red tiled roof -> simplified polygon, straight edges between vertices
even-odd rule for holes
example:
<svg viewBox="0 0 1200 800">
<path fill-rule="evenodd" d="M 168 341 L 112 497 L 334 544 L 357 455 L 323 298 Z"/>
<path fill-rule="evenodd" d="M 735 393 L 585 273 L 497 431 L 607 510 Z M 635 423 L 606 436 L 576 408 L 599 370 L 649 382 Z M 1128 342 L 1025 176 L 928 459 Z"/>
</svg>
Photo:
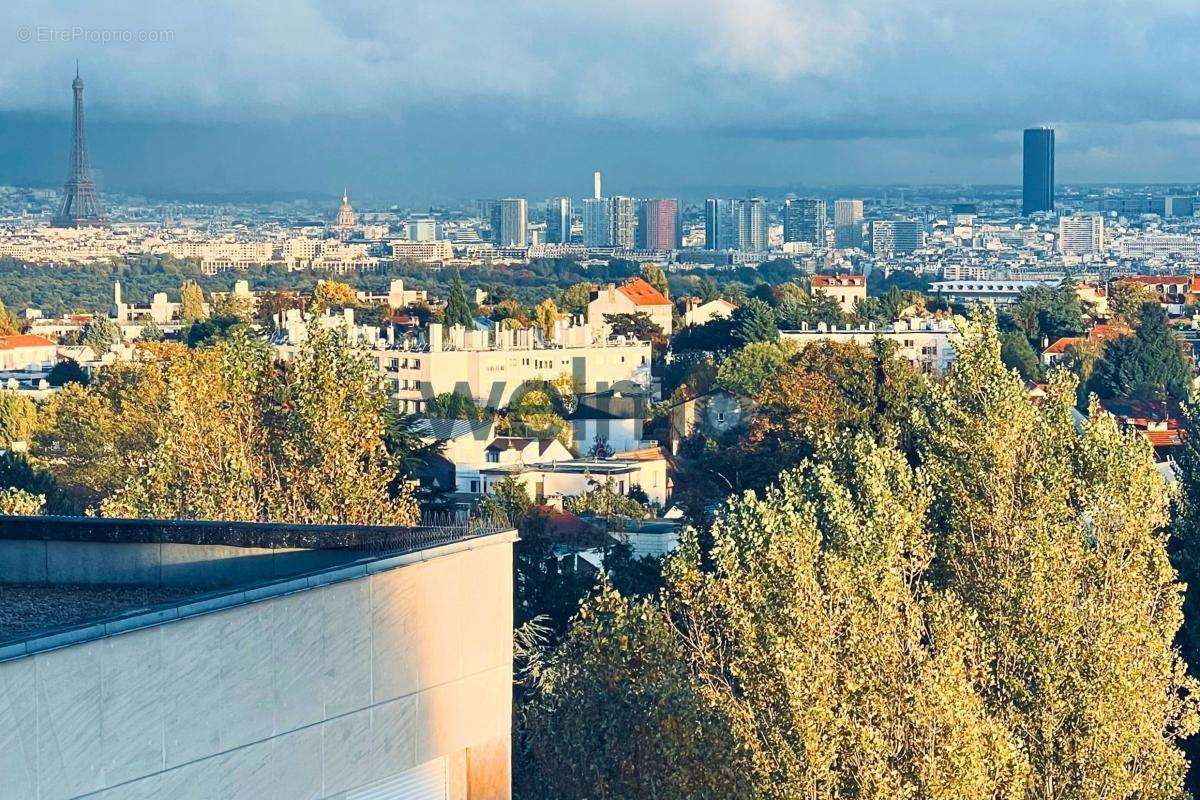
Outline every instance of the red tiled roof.
<svg viewBox="0 0 1200 800">
<path fill-rule="evenodd" d="M 1059 354 L 1064 353 L 1067 347 L 1071 345 L 1081 345 L 1086 340 L 1081 337 L 1061 337 L 1046 348 L 1043 352 L 1045 354 Z"/>
<path fill-rule="evenodd" d="M 1168 430 L 1142 431 L 1143 435 L 1147 438 L 1153 447 L 1170 447 L 1182 444 L 1181 430 L 1176 429 Z"/>
<path fill-rule="evenodd" d="M 658 290 L 641 277 L 631 279 L 619 287 L 619 291 L 626 296 L 637 305 L 645 306 L 656 305 L 669 305 L 669 300 Z"/>
<path fill-rule="evenodd" d="M 36 335 L 12 335 L 8 336 L 0 336 L 0 350 L 11 350 L 20 348 L 37 347 L 56 347 L 55 343 L 49 339 Z"/>
<path fill-rule="evenodd" d="M 1110 323 L 1108 324 L 1096 324 L 1089 332 L 1088 337 L 1089 341 L 1096 342 L 1106 342 L 1133 333 L 1132 329 L 1123 324 L 1117 323 Z"/>
</svg>

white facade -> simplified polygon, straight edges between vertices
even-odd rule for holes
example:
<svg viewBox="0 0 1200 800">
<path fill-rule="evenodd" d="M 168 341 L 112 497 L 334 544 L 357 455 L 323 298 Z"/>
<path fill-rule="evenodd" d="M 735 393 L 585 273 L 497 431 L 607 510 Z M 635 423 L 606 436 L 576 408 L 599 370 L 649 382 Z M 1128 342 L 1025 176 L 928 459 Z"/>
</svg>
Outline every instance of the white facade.
<svg viewBox="0 0 1200 800">
<path fill-rule="evenodd" d="M 1098 214 L 1078 214 L 1059 218 L 1059 252 L 1064 255 L 1083 256 L 1099 254 L 1104 250 L 1104 219 Z"/>
<path fill-rule="evenodd" d="M 938 373 L 944 372 L 954 360 L 955 353 L 951 338 L 958 332 L 956 326 L 949 320 L 928 318 L 897 322 L 881 328 L 848 326 L 844 328 L 819 326 L 814 329 L 780 331 L 782 340 L 794 342 L 802 347 L 816 341 L 828 341 L 857 344 L 868 348 L 877 337 L 893 342 L 897 345 L 896 357 L 905 359 L 923 371 Z"/>
</svg>

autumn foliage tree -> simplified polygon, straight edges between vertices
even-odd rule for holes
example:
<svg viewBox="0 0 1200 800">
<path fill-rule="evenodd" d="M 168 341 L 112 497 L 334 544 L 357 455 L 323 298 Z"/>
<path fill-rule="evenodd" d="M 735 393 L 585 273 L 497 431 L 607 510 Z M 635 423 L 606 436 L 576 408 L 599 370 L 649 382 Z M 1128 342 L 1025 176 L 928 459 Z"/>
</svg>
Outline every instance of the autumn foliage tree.
<svg viewBox="0 0 1200 800">
<path fill-rule="evenodd" d="M 88 388 L 71 383 L 48 401 L 32 452 L 52 471 L 61 486 L 81 507 L 112 516 L 280 521 L 301 523 L 404 524 L 416 521 L 417 507 L 406 487 L 393 485 L 398 466 L 385 445 L 388 399 L 367 359 L 351 349 L 343 333 L 314 325 L 292 362 L 277 365 L 267 345 L 240 332 L 207 348 L 163 348 L 157 358 L 105 368 Z"/>
<path fill-rule="evenodd" d="M 843 434 L 760 493 L 733 497 L 713 525 L 707 558 L 691 535 L 665 568 L 665 586 L 657 600 L 627 599 L 606 590 L 585 605 L 562 647 L 543 656 L 519 720 L 516 765 L 527 797 L 619 797 L 892 798 L 1088 800 L 1113 797 L 1161 800 L 1180 797 L 1186 763 L 1177 742 L 1197 728 L 1195 691 L 1172 642 L 1181 621 L 1181 591 L 1163 545 L 1167 492 L 1145 442 L 1095 406 L 1080 429 L 1072 415 L 1076 388 L 1066 372 L 1052 374 L 1043 403 L 1030 404 L 1021 380 L 1002 364 L 994 319 L 984 315 L 969 328 L 947 379 L 915 397 L 909 408 L 910 451 L 900 451 L 890 431 Z"/>
</svg>

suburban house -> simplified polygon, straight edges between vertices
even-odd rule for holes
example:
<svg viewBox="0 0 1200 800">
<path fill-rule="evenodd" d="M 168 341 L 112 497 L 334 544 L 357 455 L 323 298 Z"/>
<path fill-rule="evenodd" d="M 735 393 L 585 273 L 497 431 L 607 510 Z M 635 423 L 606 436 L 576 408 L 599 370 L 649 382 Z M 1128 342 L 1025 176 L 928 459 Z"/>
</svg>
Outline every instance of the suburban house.
<svg viewBox="0 0 1200 800">
<path fill-rule="evenodd" d="M 701 326 L 715 319 L 722 318 L 729 318 L 737 308 L 737 306 L 721 297 L 707 302 L 702 302 L 697 298 L 688 298 L 685 304 L 685 310 L 683 316 L 683 321 L 685 325 Z"/>
<path fill-rule="evenodd" d="M 1178 316 L 1182 314 L 1185 306 L 1200 302 L 1200 276 L 1190 275 L 1131 275 L 1121 277 L 1116 281 L 1135 283 L 1155 291 L 1159 296 L 1160 301 L 1169 314 Z"/>
<path fill-rule="evenodd" d="M 606 324 L 605 315 L 645 313 L 666 335 L 672 334 L 673 318 L 673 308 L 667 297 L 641 277 L 634 277 L 619 286 L 612 284 L 592 292 L 588 308 L 588 323 L 595 330 L 605 329 Z"/>
<path fill-rule="evenodd" d="M 496 484 L 508 477 L 513 477 L 522 483 L 536 503 L 550 503 L 585 493 L 595 486 L 610 482 L 617 493 L 626 494 L 634 487 L 642 488 L 653 505 L 665 506 L 670 494 L 667 476 L 667 461 L 660 448 L 653 447 L 620 453 L 610 459 L 584 458 L 536 463 L 501 463 L 481 469 L 484 491 L 490 493 Z"/>
<path fill-rule="evenodd" d="M 678 454 L 684 440 L 698 434 L 708 438 L 716 438 L 748 422 L 753 410 L 753 402 L 723 389 L 715 389 L 699 396 L 684 400 L 674 405 L 669 412 L 669 443 L 672 454 Z"/>
<path fill-rule="evenodd" d="M 57 361 L 57 344 L 50 339 L 37 335 L 12 335 L 8 336 L 0 336 L 0 372 L 14 371 L 42 371 L 51 369 Z"/>
<path fill-rule="evenodd" d="M 1089 345 L 1096 346 L 1133 332 L 1129 327 L 1119 323 L 1095 324 L 1084 337 L 1061 337 L 1052 343 L 1045 345 L 1041 355 L 1041 360 L 1044 366 L 1053 366 L 1061 362 L 1070 346 L 1082 347 Z"/>
<path fill-rule="evenodd" d="M 617 391 L 606 391 L 579 395 L 575 409 L 565 416 L 571 425 L 573 442 L 577 452 L 588 453 L 595 445 L 598 437 L 604 440 L 613 452 L 639 449 L 644 444 L 643 435 L 644 423 L 649 411 L 646 396 L 639 394 L 627 394 Z"/>
<path fill-rule="evenodd" d="M 852 274 L 839 274 L 834 276 L 824 275 L 815 275 L 812 279 L 812 290 L 832 297 L 836 300 L 844 313 L 851 314 L 855 312 L 858 301 L 866 299 L 867 295 L 866 279 L 864 275 Z"/>
</svg>

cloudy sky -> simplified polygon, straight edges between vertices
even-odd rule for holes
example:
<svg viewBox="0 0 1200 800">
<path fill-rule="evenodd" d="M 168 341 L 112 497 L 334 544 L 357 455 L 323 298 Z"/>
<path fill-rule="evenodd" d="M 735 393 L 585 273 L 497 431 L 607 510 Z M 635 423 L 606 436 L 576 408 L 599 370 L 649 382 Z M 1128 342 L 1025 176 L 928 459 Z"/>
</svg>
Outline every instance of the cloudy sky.
<svg viewBox="0 0 1200 800">
<path fill-rule="evenodd" d="M 1118 0 L 616 0 L 297 0 L 266 5 L 238 0 L 162 3 L 127 0 L 7 0 L 0 13 L 0 181 L 52 185 L 61 182 L 67 154 L 71 78 L 77 57 L 85 77 L 92 156 L 103 185 L 116 190 L 335 193 L 348 184 L 352 194 L 377 201 L 418 202 L 500 194 L 587 194 L 592 169 L 601 168 L 611 193 L 694 193 L 720 186 L 739 193 L 756 188 L 889 183 L 1015 183 L 1019 176 L 1019 129 L 1042 123 L 1056 126 L 1060 181 L 1200 181 L 1200 4 L 1194 0 L 1149 3 Z"/>
</svg>

